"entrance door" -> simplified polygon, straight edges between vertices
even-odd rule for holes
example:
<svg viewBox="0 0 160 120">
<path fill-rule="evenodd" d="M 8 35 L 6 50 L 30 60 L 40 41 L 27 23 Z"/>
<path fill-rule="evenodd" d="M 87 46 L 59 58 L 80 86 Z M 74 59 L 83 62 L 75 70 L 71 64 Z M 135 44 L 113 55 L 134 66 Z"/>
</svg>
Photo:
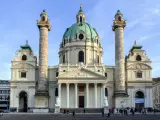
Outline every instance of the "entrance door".
<svg viewBox="0 0 160 120">
<path fill-rule="evenodd" d="M 79 96 L 79 108 L 84 108 L 84 96 Z"/>
<path fill-rule="evenodd" d="M 23 91 L 21 93 L 20 91 L 19 98 L 19 112 L 27 112 L 27 93 Z"/>
</svg>

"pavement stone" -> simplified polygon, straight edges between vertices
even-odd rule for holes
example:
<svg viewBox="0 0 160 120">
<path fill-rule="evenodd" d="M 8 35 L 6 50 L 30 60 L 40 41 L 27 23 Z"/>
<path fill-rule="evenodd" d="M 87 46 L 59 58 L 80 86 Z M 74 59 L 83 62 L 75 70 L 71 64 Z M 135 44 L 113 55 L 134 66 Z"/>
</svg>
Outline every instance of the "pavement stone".
<svg viewBox="0 0 160 120">
<path fill-rule="evenodd" d="M 102 117 L 101 114 L 76 114 L 73 118 L 72 114 L 61 114 L 45 113 L 47 114 L 41 113 L 43 114 L 35 113 L 37 114 L 33 113 L 10 113 L 6 114 L 3 114 L 3 116 L 0 116 L 0 120 L 160 120 L 160 115 L 159 113 L 155 115 L 153 114 L 141 115 L 143 114 L 137 114 L 134 116 L 133 116 L 130 114 L 127 116 L 116 114 L 110 116 L 112 117 L 107 117 L 105 114 L 105 117 Z"/>
</svg>

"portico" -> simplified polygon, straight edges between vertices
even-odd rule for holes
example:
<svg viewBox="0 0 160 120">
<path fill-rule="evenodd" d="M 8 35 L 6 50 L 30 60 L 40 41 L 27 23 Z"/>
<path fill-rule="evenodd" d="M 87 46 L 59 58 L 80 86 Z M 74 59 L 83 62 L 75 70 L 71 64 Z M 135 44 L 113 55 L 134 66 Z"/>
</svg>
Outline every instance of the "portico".
<svg viewBox="0 0 160 120">
<path fill-rule="evenodd" d="M 60 107 L 63 108 L 101 108 L 103 105 L 103 99 L 105 95 L 105 87 L 104 83 L 58 83 L 59 97 L 61 102 L 60 103 Z M 63 94 L 66 93 L 65 97 L 62 97 L 62 94 Z M 61 93 L 62 91 L 63 93 Z"/>
</svg>

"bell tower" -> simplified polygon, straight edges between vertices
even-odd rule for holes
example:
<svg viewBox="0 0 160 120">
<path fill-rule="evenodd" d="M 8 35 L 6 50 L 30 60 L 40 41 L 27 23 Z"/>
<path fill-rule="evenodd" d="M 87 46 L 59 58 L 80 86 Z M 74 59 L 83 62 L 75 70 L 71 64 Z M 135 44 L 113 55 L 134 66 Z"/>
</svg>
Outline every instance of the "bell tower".
<svg viewBox="0 0 160 120">
<path fill-rule="evenodd" d="M 52 30 L 51 29 L 51 26 L 49 20 L 48 21 L 48 16 L 45 10 L 43 10 L 43 11 L 40 15 L 41 19 L 39 20 L 37 20 L 37 27 L 38 25 L 40 35 L 39 40 L 39 78 L 36 84 L 37 90 L 36 89 L 35 102 L 35 108 L 38 108 L 44 109 L 48 111 L 48 103 L 49 105 L 48 100 L 49 95 L 48 92 L 48 31 Z M 38 110 L 40 109 L 36 109 Z M 35 111 L 36 113 L 36 110 Z"/>
<path fill-rule="evenodd" d="M 122 96 L 126 94 L 125 85 L 125 65 L 124 48 L 124 29 L 126 25 L 126 21 L 122 19 L 123 15 L 120 11 L 119 9 L 115 15 L 115 19 L 113 23 L 112 29 L 115 33 L 115 95 L 121 96 L 122 94 Z"/>
</svg>

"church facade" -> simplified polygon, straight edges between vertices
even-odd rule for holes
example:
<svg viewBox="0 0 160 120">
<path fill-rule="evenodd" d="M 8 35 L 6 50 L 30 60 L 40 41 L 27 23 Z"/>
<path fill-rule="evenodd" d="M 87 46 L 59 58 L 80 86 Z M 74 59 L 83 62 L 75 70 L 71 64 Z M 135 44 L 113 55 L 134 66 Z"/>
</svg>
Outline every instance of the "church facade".
<svg viewBox="0 0 160 120">
<path fill-rule="evenodd" d="M 135 42 L 128 55 L 124 57 L 124 40 L 123 36 L 126 23 L 123 19 L 123 15 L 118 9 L 113 24 L 112 29 L 115 34 L 115 66 L 103 65 L 103 50 L 98 33 L 91 25 L 85 22 L 86 18 L 81 5 L 76 17 L 76 23 L 67 28 L 60 43 L 59 53 L 59 64 L 55 66 L 48 66 L 48 32 L 52 29 L 45 10 L 40 14 L 40 20 L 37 20 L 37 25 L 40 33 L 39 40 L 39 57 L 38 61 L 32 50 L 31 46 L 29 46 L 28 42 L 20 48 L 12 61 L 11 74 L 10 111 L 26 112 L 32 110 L 44 112 L 54 111 L 56 103 L 61 109 L 84 108 L 91 108 L 96 109 L 104 107 L 104 98 L 107 97 L 109 108 L 124 108 L 128 107 L 141 108 L 145 107 L 148 108 L 152 107 L 152 73 L 151 62 L 142 46 L 137 45 Z M 57 97 L 59 101 L 57 104 Z"/>
</svg>

